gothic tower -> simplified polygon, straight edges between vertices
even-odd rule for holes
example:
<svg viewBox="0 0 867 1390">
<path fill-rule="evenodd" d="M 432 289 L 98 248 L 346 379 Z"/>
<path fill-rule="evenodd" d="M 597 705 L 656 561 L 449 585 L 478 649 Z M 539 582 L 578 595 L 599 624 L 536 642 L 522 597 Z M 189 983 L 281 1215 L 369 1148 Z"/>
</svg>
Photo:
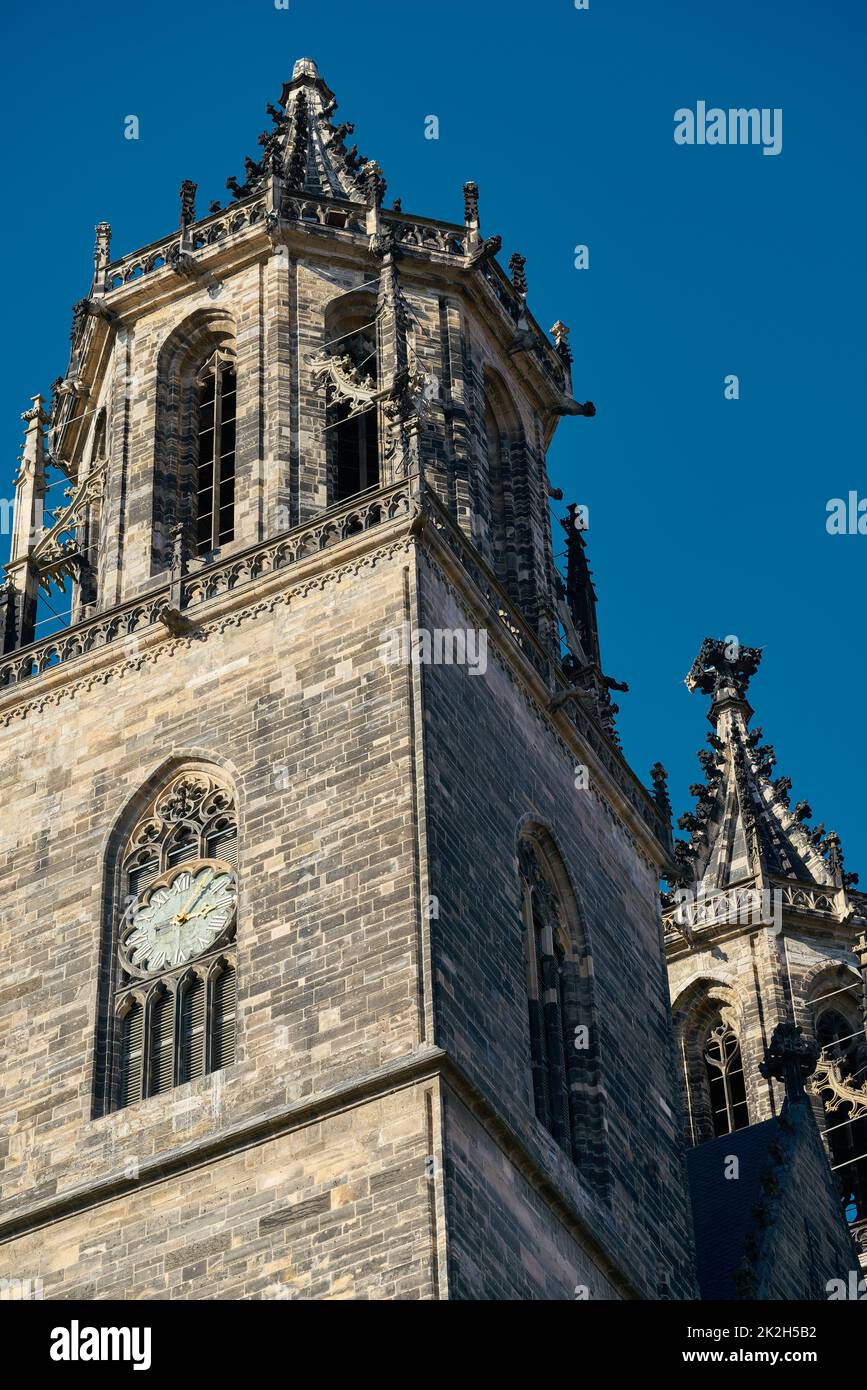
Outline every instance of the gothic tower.
<svg viewBox="0 0 867 1390">
<path fill-rule="evenodd" d="M 819 1063 L 809 1084 L 815 1115 L 839 1189 L 840 1203 L 867 1266 L 867 1041 L 858 947 L 866 965 L 867 896 L 857 891 L 858 876 L 845 870 L 839 837 L 823 825 L 809 826 L 813 812 L 804 800 L 790 807 L 790 778 L 772 776 L 775 754 L 752 719 L 747 689 L 760 664 L 761 650 L 707 638 L 687 678 L 688 687 L 710 696 L 708 747 L 698 753 L 705 779 L 691 789 L 698 805 L 678 823 L 691 837 L 674 845 L 680 865 L 680 885 L 665 896 L 666 948 L 684 1096 L 686 1143 L 696 1146 L 780 1114 L 784 1086 L 761 1069 L 777 1025 L 796 1024 Z"/>
<path fill-rule="evenodd" d="M 569 591 L 564 595 L 552 559 L 545 452 L 561 416 L 593 414 L 573 397 L 566 327 L 546 336 L 528 310 L 524 258 L 499 266 L 500 237 L 481 235 L 477 186 L 466 183 L 460 223 L 385 208 L 383 172 L 358 153 L 314 62 L 298 62 L 229 206 L 197 211 L 194 183 L 181 185 L 179 227 L 142 250 L 113 259 L 108 224 L 99 223 L 90 293 L 75 306 L 70 362 L 47 411 L 40 396 L 27 413 L 0 657 L 0 780 L 4 801 L 2 972 L 2 1217 L 5 1270 L 43 1281 L 45 1298 L 652 1298 L 693 1294 L 691 1240 L 657 894 L 659 874 L 673 871 L 668 821 L 621 756 L 596 633 L 594 594 L 571 513 Z M 40 594 L 70 598 L 69 626 L 46 634 Z M 69 490 L 40 526 L 43 500 Z"/>
</svg>

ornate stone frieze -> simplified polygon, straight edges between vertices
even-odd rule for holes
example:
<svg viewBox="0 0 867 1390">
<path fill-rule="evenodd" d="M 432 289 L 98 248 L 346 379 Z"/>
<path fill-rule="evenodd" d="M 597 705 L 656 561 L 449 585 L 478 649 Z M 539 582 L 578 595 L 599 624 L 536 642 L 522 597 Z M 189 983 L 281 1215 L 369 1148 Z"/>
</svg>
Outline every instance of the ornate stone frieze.
<svg viewBox="0 0 867 1390">
<path fill-rule="evenodd" d="M 859 1086 L 854 1085 L 853 1080 L 844 1070 L 844 1064 L 825 1050 L 820 1057 L 807 1089 L 813 1094 L 822 1097 L 826 1110 L 833 1112 L 845 1105 L 851 1107 L 846 1118 L 852 1121 L 867 1117 L 867 1081 Z"/>
</svg>

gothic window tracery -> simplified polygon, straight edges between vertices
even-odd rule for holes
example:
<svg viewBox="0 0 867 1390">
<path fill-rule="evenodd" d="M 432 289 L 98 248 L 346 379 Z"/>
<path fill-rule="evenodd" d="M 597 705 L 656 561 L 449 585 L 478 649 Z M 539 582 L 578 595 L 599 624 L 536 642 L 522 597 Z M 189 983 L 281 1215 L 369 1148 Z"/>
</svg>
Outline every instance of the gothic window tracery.
<svg viewBox="0 0 867 1390">
<path fill-rule="evenodd" d="M 533 467 L 522 419 L 505 381 L 491 368 L 485 371 L 482 398 L 482 417 L 480 421 L 482 464 L 481 474 L 487 496 L 479 499 L 484 519 L 481 539 L 483 552 L 508 596 L 523 609 L 525 616 L 532 622 L 536 621 L 539 596 L 536 552 L 532 534 L 533 488 L 541 475 Z"/>
<path fill-rule="evenodd" d="M 379 406 L 373 399 L 377 391 L 378 361 L 375 295 L 352 291 L 327 307 L 325 318 L 325 352 L 317 361 L 316 374 L 327 390 L 326 437 L 331 499 L 338 503 L 380 484 Z"/>
<path fill-rule="evenodd" d="M 592 971 L 586 944 L 582 939 L 577 906 L 565 884 L 565 874 L 552 847 L 535 838 L 522 841 L 519 850 L 521 898 L 533 1100 L 536 1115 L 562 1150 L 581 1168 L 590 1183 L 604 1192 L 607 1177 L 599 1162 L 601 1115 L 599 1107 L 598 1042 L 591 988 Z"/>
<path fill-rule="evenodd" d="M 152 799 L 124 844 L 118 867 L 121 899 L 115 942 L 111 1073 L 107 1089 L 117 1109 L 232 1064 L 235 1056 L 235 911 L 237 851 L 237 819 L 232 791 L 221 779 L 198 767 L 175 775 Z"/>
<path fill-rule="evenodd" d="M 867 1089 L 863 1093 L 863 1102 L 851 1097 L 864 1087 L 867 1080 L 867 1046 L 861 1021 L 853 1012 L 851 1018 L 832 1005 L 819 1010 L 815 1017 L 815 1033 L 820 1049 L 820 1066 L 816 1074 L 826 1080 L 818 1088 L 824 1107 L 825 1135 L 845 1214 L 849 1223 L 867 1233 Z"/>
<path fill-rule="evenodd" d="M 712 979 L 698 979 L 675 1002 L 673 1010 L 677 1051 L 682 1066 L 683 1114 L 686 1143 L 696 1146 L 750 1124 L 752 1100 L 749 1079 L 758 1064 L 749 1061 L 749 1050 L 743 1047 L 744 1024 L 740 999 L 728 985 Z"/>
<path fill-rule="evenodd" d="M 749 1124 L 743 1062 L 738 1038 L 732 1027 L 720 1020 L 709 1031 L 705 1041 L 704 1058 L 710 1095 L 711 1109 L 715 1138 L 728 1134 Z"/>
</svg>

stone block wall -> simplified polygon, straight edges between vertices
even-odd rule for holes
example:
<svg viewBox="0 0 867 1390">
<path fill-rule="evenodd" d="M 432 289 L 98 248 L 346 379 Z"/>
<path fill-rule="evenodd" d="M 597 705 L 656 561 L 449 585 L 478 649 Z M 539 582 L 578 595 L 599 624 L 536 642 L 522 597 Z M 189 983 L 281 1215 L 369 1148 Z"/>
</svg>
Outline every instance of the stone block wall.
<svg viewBox="0 0 867 1390">
<path fill-rule="evenodd" d="M 439 914 L 431 923 L 437 1042 L 452 1058 L 537 1166 L 539 1183 L 549 1182 L 607 1244 L 611 1259 L 645 1297 L 662 1297 L 668 1274 L 673 1297 L 691 1296 L 691 1233 L 658 906 L 656 871 L 591 773 L 589 791 L 575 788 L 576 755 L 499 657 L 492 633 L 486 673 L 472 676 L 464 665 L 430 665 L 423 668 L 429 875 Z M 528 822 L 547 828 L 567 869 L 584 921 L 595 995 L 604 1125 L 590 1161 L 599 1171 L 578 1173 L 535 1116 L 530 1075 L 530 1048 L 517 850 L 519 833 Z M 467 629 L 478 621 L 425 553 L 420 560 L 420 614 L 424 628 Z M 480 1267 L 490 1237 L 481 1221 L 465 1236 L 464 1261 Z M 515 1213 L 501 1213 L 507 1225 L 519 1219 Z"/>
</svg>

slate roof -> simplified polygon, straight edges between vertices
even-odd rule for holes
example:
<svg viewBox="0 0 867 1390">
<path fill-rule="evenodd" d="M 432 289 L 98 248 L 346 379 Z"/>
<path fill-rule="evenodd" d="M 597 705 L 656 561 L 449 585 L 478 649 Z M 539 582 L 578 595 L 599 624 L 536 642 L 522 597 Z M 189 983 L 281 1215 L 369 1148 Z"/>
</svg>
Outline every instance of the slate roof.
<svg viewBox="0 0 867 1390">
<path fill-rule="evenodd" d="M 748 1236 L 757 1230 L 753 1210 L 760 1197 L 762 1176 L 771 1162 L 771 1146 L 780 1139 L 779 1121 L 772 1119 L 702 1144 L 687 1153 L 687 1163 L 695 1233 L 698 1281 L 702 1299 L 727 1300 L 740 1298 L 734 1275 L 744 1258 Z M 735 1155 L 739 1161 L 739 1176 L 736 1181 L 725 1177 L 727 1155 Z"/>
</svg>

